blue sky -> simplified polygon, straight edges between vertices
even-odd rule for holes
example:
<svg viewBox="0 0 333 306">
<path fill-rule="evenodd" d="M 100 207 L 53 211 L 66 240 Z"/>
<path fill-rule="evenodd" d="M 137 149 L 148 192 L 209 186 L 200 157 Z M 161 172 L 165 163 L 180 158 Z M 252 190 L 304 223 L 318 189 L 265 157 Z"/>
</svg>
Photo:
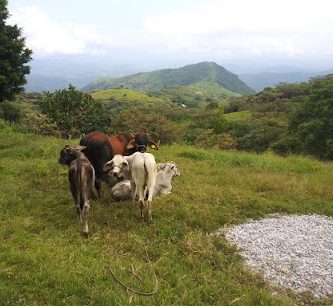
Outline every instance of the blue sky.
<svg viewBox="0 0 333 306">
<path fill-rule="evenodd" d="M 10 23 L 15 23 L 22 27 L 29 47 L 33 49 L 35 58 L 57 55 L 100 55 L 117 54 L 117 61 L 121 60 L 121 55 L 134 61 L 150 61 L 166 60 L 185 63 L 209 60 L 220 62 L 245 62 L 250 60 L 256 62 L 264 61 L 268 64 L 302 63 L 311 61 L 321 63 L 323 67 L 331 64 L 333 57 L 333 20 L 331 16 L 333 9 L 333 1 L 329 0 L 232 0 L 169 0 L 165 1 L 151 0 L 61 0 L 54 1 L 40 0 L 9 0 L 8 8 L 11 14 Z"/>
</svg>

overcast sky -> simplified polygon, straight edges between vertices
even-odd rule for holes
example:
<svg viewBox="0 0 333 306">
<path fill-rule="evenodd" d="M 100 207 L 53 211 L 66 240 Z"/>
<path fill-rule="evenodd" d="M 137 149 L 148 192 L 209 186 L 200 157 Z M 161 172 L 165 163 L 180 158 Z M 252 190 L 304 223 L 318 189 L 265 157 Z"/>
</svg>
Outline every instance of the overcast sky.
<svg viewBox="0 0 333 306">
<path fill-rule="evenodd" d="M 58 54 L 77 54 L 106 55 L 115 51 L 130 55 L 135 61 L 137 53 L 142 57 L 136 59 L 140 61 L 146 52 L 148 58 L 180 58 L 194 61 L 199 60 L 232 61 L 248 59 L 259 61 L 263 59 L 278 59 L 280 65 L 295 60 L 317 60 L 329 64 L 333 58 L 333 0 L 164 0 L 59 0 L 55 1 L 39 0 L 9 0 L 8 8 L 11 15 L 9 22 L 18 24 L 24 31 L 28 46 L 33 49 L 34 58 Z"/>
</svg>

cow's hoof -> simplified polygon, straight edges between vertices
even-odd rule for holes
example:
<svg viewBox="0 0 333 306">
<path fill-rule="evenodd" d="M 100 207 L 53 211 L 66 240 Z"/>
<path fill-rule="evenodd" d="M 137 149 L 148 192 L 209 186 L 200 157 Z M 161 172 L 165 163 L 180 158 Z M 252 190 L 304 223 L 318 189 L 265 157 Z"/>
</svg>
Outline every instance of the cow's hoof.
<svg viewBox="0 0 333 306">
<path fill-rule="evenodd" d="M 89 234 L 88 232 L 82 232 L 82 237 L 87 238 L 88 238 Z"/>
<path fill-rule="evenodd" d="M 153 220 L 151 219 L 149 219 L 147 223 L 149 224 L 153 224 Z"/>
</svg>

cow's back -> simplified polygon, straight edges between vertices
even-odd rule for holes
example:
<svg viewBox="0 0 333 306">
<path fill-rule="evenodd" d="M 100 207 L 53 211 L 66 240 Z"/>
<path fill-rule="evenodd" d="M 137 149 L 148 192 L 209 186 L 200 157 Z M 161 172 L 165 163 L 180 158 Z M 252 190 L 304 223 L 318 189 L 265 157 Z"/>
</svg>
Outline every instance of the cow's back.
<svg viewBox="0 0 333 306">
<path fill-rule="evenodd" d="M 120 133 L 119 135 L 113 136 L 109 136 L 109 142 L 111 143 L 113 152 L 113 155 L 119 154 L 122 155 L 129 155 L 134 152 L 129 152 L 129 151 L 127 147 L 128 143 L 134 138 L 127 133 Z"/>
<path fill-rule="evenodd" d="M 93 166 L 95 170 L 96 177 L 103 179 L 104 177 L 103 167 L 105 163 L 113 158 L 113 150 L 108 138 L 110 138 L 103 133 L 98 131 L 94 131 L 82 138 L 79 145 L 86 146 L 86 149 L 83 151 Z"/>
</svg>

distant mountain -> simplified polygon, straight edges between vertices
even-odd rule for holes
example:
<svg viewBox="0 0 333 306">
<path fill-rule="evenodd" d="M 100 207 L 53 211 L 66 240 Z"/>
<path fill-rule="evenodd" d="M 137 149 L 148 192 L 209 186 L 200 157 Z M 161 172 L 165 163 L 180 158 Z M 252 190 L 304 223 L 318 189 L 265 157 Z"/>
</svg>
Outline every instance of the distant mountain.
<svg viewBox="0 0 333 306">
<path fill-rule="evenodd" d="M 141 91 L 153 91 L 167 87 L 195 85 L 204 82 L 209 82 L 234 93 L 245 94 L 250 94 L 255 92 L 249 87 L 234 74 L 213 62 L 203 62 L 197 64 L 189 65 L 175 69 L 166 69 L 151 71 L 153 72 L 140 73 L 118 78 L 103 78 L 82 88 L 83 91 L 88 92 L 111 88 L 126 87 Z"/>
<path fill-rule="evenodd" d="M 52 91 L 65 88 L 71 83 L 76 87 L 80 88 L 91 82 L 103 76 L 112 75 L 116 77 L 122 76 L 142 71 L 143 67 L 139 66 L 126 64 L 116 64 L 109 58 L 101 56 L 97 57 L 93 57 L 82 55 L 76 55 L 66 56 L 55 56 L 41 57 L 33 60 L 29 63 L 31 67 L 31 71 L 27 78 L 27 83 L 25 87 L 26 91 L 30 92 L 33 91 L 39 92 L 44 91 Z"/>
<path fill-rule="evenodd" d="M 273 87 L 282 82 L 289 83 L 294 83 L 307 82 L 310 78 L 323 75 L 326 75 L 333 72 L 333 68 L 332 70 L 317 72 L 311 71 L 313 72 L 268 72 L 248 74 L 239 74 L 239 78 L 251 87 L 257 91 L 260 91 L 267 87 Z"/>
<path fill-rule="evenodd" d="M 62 77 L 56 77 L 43 75 L 33 74 L 27 76 L 27 84 L 24 89 L 28 92 L 33 92 L 54 91 L 60 89 L 67 88 L 71 84 L 78 88 L 80 88 L 89 82 L 94 80 L 90 77 L 85 78 L 75 77 L 70 78 Z"/>
</svg>

